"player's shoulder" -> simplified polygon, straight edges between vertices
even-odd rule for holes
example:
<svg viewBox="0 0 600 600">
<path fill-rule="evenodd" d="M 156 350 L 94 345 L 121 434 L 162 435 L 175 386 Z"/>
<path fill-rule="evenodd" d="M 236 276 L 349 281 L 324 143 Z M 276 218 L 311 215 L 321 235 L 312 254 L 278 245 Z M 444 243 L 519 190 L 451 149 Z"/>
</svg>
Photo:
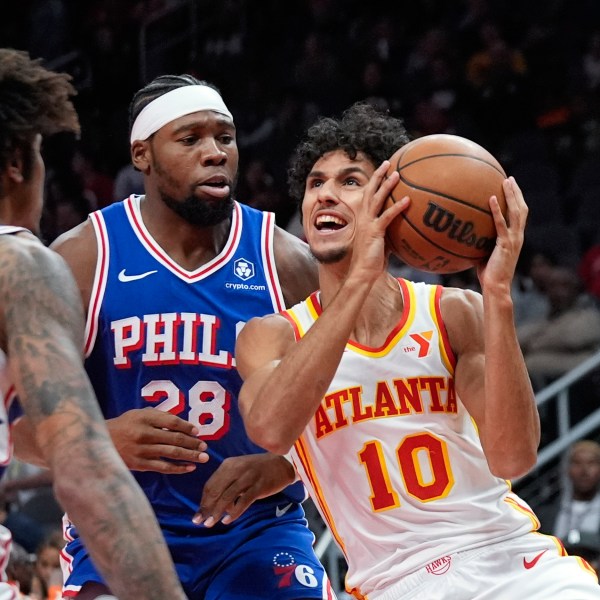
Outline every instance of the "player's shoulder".
<svg viewBox="0 0 600 600">
<path fill-rule="evenodd" d="M 87 250 L 92 250 L 96 248 L 96 239 L 94 230 L 91 221 L 87 219 L 73 228 L 63 233 L 54 240 L 50 246 L 52 250 L 62 255 L 74 251 L 79 252 Z"/>
<path fill-rule="evenodd" d="M 0 236 L 1 272 L 3 284 L 9 283 L 16 284 L 21 278 L 31 278 L 32 275 L 45 273 L 61 266 L 55 254 L 42 244 L 39 239 L 29 232 L 21 232 L 13 235 Z"/>
<path fill-rule="evenodd" d="M 482 306 L 482 295 L 477 291 L 465 288 L 449 287 L 442 287 L 441 300 L 442 306 L 450 307 L 454 310 L 468 310 Z"/>
<path fill-rule="evenodd" d="M 271 358 L 284 355 L 288 347 L 296 341 L 293 329 L 287 319 L 279 313 L 258 317 L 254 317 L 245 324 L 237 338 L 235 354 L 238 368 L 243 377 L 248 366 L 263 361 L 266 354 Z"/>
<path fill-rule="evenodd" d="M 52 303 L 52 299 L 59 295 L 63 298 L 72 292 L 73 288 L 71 275 L 65 261 L 57 254 L 46 247 L 34 236 L 30 234 L 18 234 L 13 236 L 1 236 L 0 243 L 0 254 L 2 258 L 0 270 L 0 295 L 4 309 L 11 304 L 20 309 L 25 309 L 29 306 L 36 310 L 43 312 L 46 302 Z"/>
<path fill-rule="evenodd" d="M 292 328 L 290 322 L 282 313 L 273 313 L 261 316 L 252 317 L 246 324 L 242 330 L 241 334 L 248 335 L 248 334 L 255 335 L 258 331 L 262 334 L 285 333 L 292 333 Z"/>
<path fill-rule="evenodd" d="M 50 248 L 61 256 L 67 263 L 81 287 L 83 281 L 87 286 L 87 281 L 93 277 L 95 271 L 98 254 L 98 244 L 93 226 L 90 220 L 88 219 L 60 236 L 51 244 Z"/>
<path fill-rule="evenodd" d="M 303 300 L 318 288 L 318 270 L 316 260 L 311 253 L 307 243 L 296 236 L 277 226 L 274 232 L 274 254 L 278 273 L 287 306 L 291 306 Z"/>
<path fill-rule="evenodd" d="M 440 309 L 443 321 L 449 336 L 450 342 L 454 348 L 462 346 L 461 340 L 466 337 L 477 337 L 483 328 L 483 302 L 482 295 L 475 290 L 450 287 L 443 287 L 440 301 Z"/>
</svg>

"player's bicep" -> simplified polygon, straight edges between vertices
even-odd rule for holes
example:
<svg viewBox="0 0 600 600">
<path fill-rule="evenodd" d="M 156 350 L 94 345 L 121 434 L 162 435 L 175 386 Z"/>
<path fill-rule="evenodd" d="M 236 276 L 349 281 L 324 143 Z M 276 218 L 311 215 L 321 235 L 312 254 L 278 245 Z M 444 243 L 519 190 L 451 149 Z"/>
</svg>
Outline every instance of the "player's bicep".
<svg viewBox="0 0 600 600">
<path fill-rule="evenodd" d="M 480 428 L 484 426 L 484 406 L 483 402 L 485 354 L 483 327 L 483 307 L 480 295 L 471 291 L 447 289 L 442 296 L 441 308 L 443 320 L 447 330 L 450 343 L 457 359 L 454 377 L 455 381 L 456 392 L 464 406 Z"/>
<path fill-rule="evenodd" d="M 25 252 L 17 250 L 14 258 L 13 283 L 4 298 L 4 315 L 11 372 L 19 396 L 30 416 L 35 422 L 44 417 L 53 414 L 61 403 L 75 399 L 85 382 L 82 377 L 83 327 L 83 311 L 79 294 L 69 270 L 60 257 L 37 243 Z"/>
<path fill-rule="evenodd" d="M 250 320 L 242 329 L 237 339 L 235 353 L 237 366 L 242 378 L 246 380 L 257 370 L 274 361 L 278 361 L 282 358 L 290 344 L 294 343 L 293 331 L 288 321 L 282 315 L 274 314 L 263 317 L 257 317 Z"/>
<path fill-rule="evenodd" d="M 87 311 L 92 292 L 93 283 L 97 265 L 98 253 L 97 242 L 91 221 L 87 220 L 71 230 L 63 234 L 52 243 L 50 248 L 64 259 L 75 279 L 86 311 Z"/>
<path fill-rule="evenodd" d="M 292 328 L 285 318 L 280 315 L 269 315 L 269 316 L 251 319 L 243 328 L 237 339 L 235 352 L 237 368 L 244 382 L 239 399 L 240 407 L 243 413 L 249 409 L 265 383 L 284 355 L 289 345 L 295 343 Z"/>
</svg>

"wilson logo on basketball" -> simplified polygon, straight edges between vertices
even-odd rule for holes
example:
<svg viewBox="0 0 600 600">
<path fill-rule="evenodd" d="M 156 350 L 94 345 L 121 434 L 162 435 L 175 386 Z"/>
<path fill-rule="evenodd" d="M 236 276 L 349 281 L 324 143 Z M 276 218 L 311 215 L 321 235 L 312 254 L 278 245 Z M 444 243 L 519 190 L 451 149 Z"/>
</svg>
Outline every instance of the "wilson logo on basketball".
<svg viewBox="0 0 600 600">
<path fill-rule="evenodd" d="M 456 218 L 456 214 L 429 200 L 427 209 L 423 215 L 423 224 L 438 233 L 445 233 L 448 238 L 456 241 L 461 244 L 481 250 L 492 251 L 496 239 L 484 236 L 478 237 L 475 231 L 475 224 L 471 221 L 465 221 Z"/>
<path fill-rule="evenodd" d="M 430 563 L 425 567 L 426 571 L 434 575 L 441 575 L 445 573 L 449 570 L 452 560 L 450 556 L 445 556 L 434 561 Z"/>
</svg>

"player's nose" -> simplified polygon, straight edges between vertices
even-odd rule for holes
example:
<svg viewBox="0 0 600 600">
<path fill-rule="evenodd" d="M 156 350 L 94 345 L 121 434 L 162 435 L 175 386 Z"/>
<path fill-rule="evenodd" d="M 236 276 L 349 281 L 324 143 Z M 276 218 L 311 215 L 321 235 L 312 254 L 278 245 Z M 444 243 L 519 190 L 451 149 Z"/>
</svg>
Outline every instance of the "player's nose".
<svg viewBox="0 0 600 600">
<path fill-rule="evenodd" d="M 221 146 L 213 139 L 207 139 L 204 143 L 202 147 L 201 160 L 203 164 L 220 165 L 224 164 L 227 159 L 227 154 Z"/>
<path fill-rule="evenodd" d="M 317 192 L 317 198 L 318 202 L 325 204 L 329 204 L 336 203 L 340 200 L 336 189 L 335 184 L 331 179 L 322 183 Z"/>
</svg>

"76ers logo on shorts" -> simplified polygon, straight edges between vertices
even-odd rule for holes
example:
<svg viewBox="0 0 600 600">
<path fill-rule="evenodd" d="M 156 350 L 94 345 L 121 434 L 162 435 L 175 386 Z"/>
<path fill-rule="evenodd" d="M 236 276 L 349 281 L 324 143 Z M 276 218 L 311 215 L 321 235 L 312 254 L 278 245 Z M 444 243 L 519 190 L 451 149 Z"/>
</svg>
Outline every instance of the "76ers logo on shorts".
<svg viewBox="0 0 600 600">
<path fill-rule="evenodd" d="M 295 581 L 306 587 L 311 588 L 317 587 L 318 582 L 313 569 L 306 565 L 298 565 L 295 561 L 294 556 L 288 552 L 279 552 L 273 558 L 273 569 L 275 574 L 279 579 L 278 588 L 290 587 Z"/>
</svg>

